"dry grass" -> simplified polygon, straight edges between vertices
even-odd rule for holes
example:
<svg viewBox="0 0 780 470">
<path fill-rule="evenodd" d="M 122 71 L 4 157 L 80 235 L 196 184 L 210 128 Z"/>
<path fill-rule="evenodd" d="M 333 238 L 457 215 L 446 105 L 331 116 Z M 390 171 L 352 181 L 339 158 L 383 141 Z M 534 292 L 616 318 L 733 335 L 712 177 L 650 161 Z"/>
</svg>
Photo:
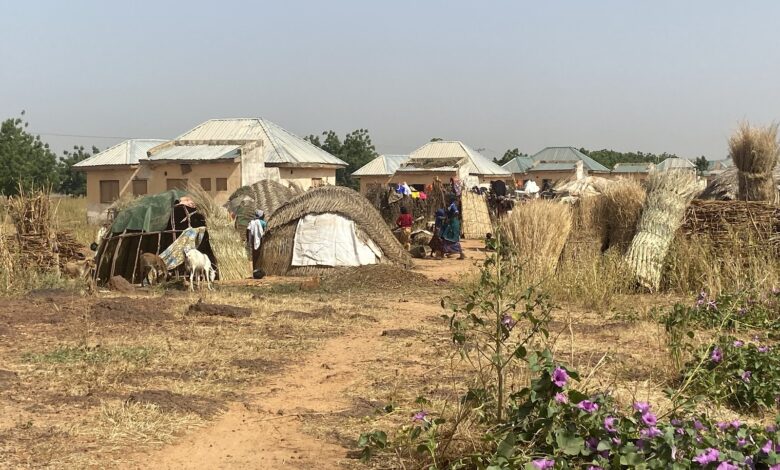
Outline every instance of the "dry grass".
<svg viewBox="0 0 780 470">
<path fill-rule="evenodd" d="M 603 191 L 603 212 L 608 234 L 608 247 L 617 249 L 622 253 L 626 252 L 634 237 L 646 197 L 646 192 L 640 183 L 632 179 L 623 179 L 605 187 Z"/>
<path fill-rule="evenodd" d="M 743 122 L 729 140 L 729 146 L 730 156 L 738 170 L 738 183 L 739 187 L 738 196 L 739 200 L 772 202 L 776 200 L 777 193 L 773 175 L 773 171 L 777 163 L 780 150 L 777 139 L 778 125 L 772 124 L 764 128 L 750 126 L 748 122 Z"/>
<path fill-rule="evenodd" d="M 572 226 L 572 211 L 569 205 L 557 202 L 541 200 L 535 200 L 530 202 L 517 205 L 510 215 L 503 222 L 502 229 L 509 243 L 513 246 L 518 257 L 519 262 L 523 265 L 524 275 L 529 278 L 544 279 L 553 273 L 556 267 L 560 256 Z"/>
</svg>

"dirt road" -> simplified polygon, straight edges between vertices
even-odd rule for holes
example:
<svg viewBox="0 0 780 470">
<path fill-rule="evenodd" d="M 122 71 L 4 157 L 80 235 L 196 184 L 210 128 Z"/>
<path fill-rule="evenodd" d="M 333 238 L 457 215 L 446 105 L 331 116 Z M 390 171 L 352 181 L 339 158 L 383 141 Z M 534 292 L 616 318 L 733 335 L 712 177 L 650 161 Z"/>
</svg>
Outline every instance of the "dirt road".
<svg viewBox="0 0 780 470">
<path fill-rule="evenodd" d="M 441 314 L 438 297 L 402 302 L 372 323 L 326 341 L 322 347 L 305 356 L 297 366 L 289 366 L 262 386 L 251 390 L 243 403 L 235 403 L 219 418 L 209 426 L 195 431 L 175 444 L 158 450 L 151 455 L 135 455 L 127 468 L 148 468 L 152 461 L 155 468 L 264 469 L 290 468 L 311 469 L 348 468 L 357 465 L 357 461 L 347 458 L 348 446 L 316 439 L 302 430 L 302 422 L 308 418 L 342 412 L 352 405 L 347 392 L 364 379 L 359 364 L 380 361 L 389 355 L 387 351 L 393 339 L 386 336 L 387 331 L 414 331 L 423 322 Z M 474 260 L 483 257 L 476 242 L 465 242 L 469 260 L 418 260 L 416 270 L 432 280 L 441 282 L 455 280 L 474 267 Z"/>
</svg>

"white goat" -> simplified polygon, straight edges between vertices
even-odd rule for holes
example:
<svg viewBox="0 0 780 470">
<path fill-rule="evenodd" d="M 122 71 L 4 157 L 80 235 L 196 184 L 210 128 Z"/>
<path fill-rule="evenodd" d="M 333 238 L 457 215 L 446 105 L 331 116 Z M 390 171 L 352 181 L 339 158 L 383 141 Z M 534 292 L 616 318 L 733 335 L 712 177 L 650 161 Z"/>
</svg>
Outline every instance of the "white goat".
<svg viewBox="0 0 780 470">
<path fill-rule="evenodd" d="M 200 291 L 201 285 L 200 287 L 201 274 L 206 280 L 208 290 L 213 290 L 211 284 L 215 277 L 215 271 L 208 256 L 196 249 L 189 249 L 184 251 L 185 257 L 185 266 L 190 274 L 190 290 L 194 291 L 194 280 L 197 279 L 198 283 L 198 288 Z"/>
</svg>

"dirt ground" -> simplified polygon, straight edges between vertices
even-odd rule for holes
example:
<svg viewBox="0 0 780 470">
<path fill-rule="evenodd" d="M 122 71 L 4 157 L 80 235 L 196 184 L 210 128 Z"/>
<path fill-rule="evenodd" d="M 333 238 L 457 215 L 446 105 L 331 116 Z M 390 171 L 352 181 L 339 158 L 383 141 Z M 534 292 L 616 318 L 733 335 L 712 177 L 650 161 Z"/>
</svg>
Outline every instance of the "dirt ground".
<svg viewBox="0 0 780 470">
<path fill-rule="evenodd" d="M 417 260 L 414 274 L 376 283 L 356 277 L 303 292 L 294 278 L 222 284 L 215 292 L 150 291 L 118 296 L 106 292 L 88 298 L 69 291 L 44 291 L 0 302 L 0 467 L 23 468 L 347 468 L 365 467 L 355 457 L 355 441 L 360 433 L 383 423 L 408 421 L 417 395 L 452 400 L 467 385 L 454 359 L 441 300 L 485 256 L 477 242 L 465 242 L 469 260 Z M 656 323 L 641 320 L 653 302 L 664 304 L 667 299 L 631 300 L 632 308 L 603 313 L 558 309 L 551 327 L 559 357 L 584 371 L 593 386 L 620 383 L 624 394 L 646 398 L 658 396 L 667 371 L 653 364 L 665 364 L 662 332 Z"/>
</svg>

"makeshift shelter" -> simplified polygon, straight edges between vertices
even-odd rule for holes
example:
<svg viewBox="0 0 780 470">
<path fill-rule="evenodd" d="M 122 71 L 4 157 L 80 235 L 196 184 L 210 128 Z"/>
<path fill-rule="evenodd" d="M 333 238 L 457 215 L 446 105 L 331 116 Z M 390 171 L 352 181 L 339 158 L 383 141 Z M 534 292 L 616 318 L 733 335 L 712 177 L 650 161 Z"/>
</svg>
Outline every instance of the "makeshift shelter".
<svg viewBox="0 0 780 470">
<path fill-rule="evenodd" d="M 330 186 L 310 190 L 277 209 L 268 220 L 268 225 L 260 250 L 258 265 L 266 274 L 279 275 L 300 275 L 317 274 L 334 268 L 384 263 L 390 263 L 405 268 L 411 267 L 411 259 L 384 222 L 379 214 L 365 198 L 349 188 Z"/>
<path fill-rule="evenodd" d="M 236 215 L 236 228 L 241 231 L 245 231 L 256 210 L 264 210 L 267 219 L 280 207 L 291 200 L 299 193 L 284 185 L 279 182 L 271 180 L 261 180 L 251 185 L 244 186 L 235 191 L 229 198 L 228 209 Z"/>
<path fill-rule="evenodd" d="M 105 283 L 113 276 L 120 275 L 132 283 L 140 282 L 141 276 L 139 264 L 140 255 L 145 252 L 161 254 L 172 245 L 186 232 L 187 240 L 178 242 L 176 246 L 180 250 L 173 249 L 168 251 L 168 256 L 162 256 L 169 269 L 175 269 L 177 274 L 183 272 L 181 249 L 187 246 L 194 247 L 208 256 L 219 273 L 219 268 L 209 243 L 205 219 L 186 196 L 186 192 L 181 190 L 171 190 L 166 192 L 137 199 L 133 204 L 118 213 L 106 235 L 101 241 L 97 251 L 95 276 L 96 282 Z"/>
</svg>

